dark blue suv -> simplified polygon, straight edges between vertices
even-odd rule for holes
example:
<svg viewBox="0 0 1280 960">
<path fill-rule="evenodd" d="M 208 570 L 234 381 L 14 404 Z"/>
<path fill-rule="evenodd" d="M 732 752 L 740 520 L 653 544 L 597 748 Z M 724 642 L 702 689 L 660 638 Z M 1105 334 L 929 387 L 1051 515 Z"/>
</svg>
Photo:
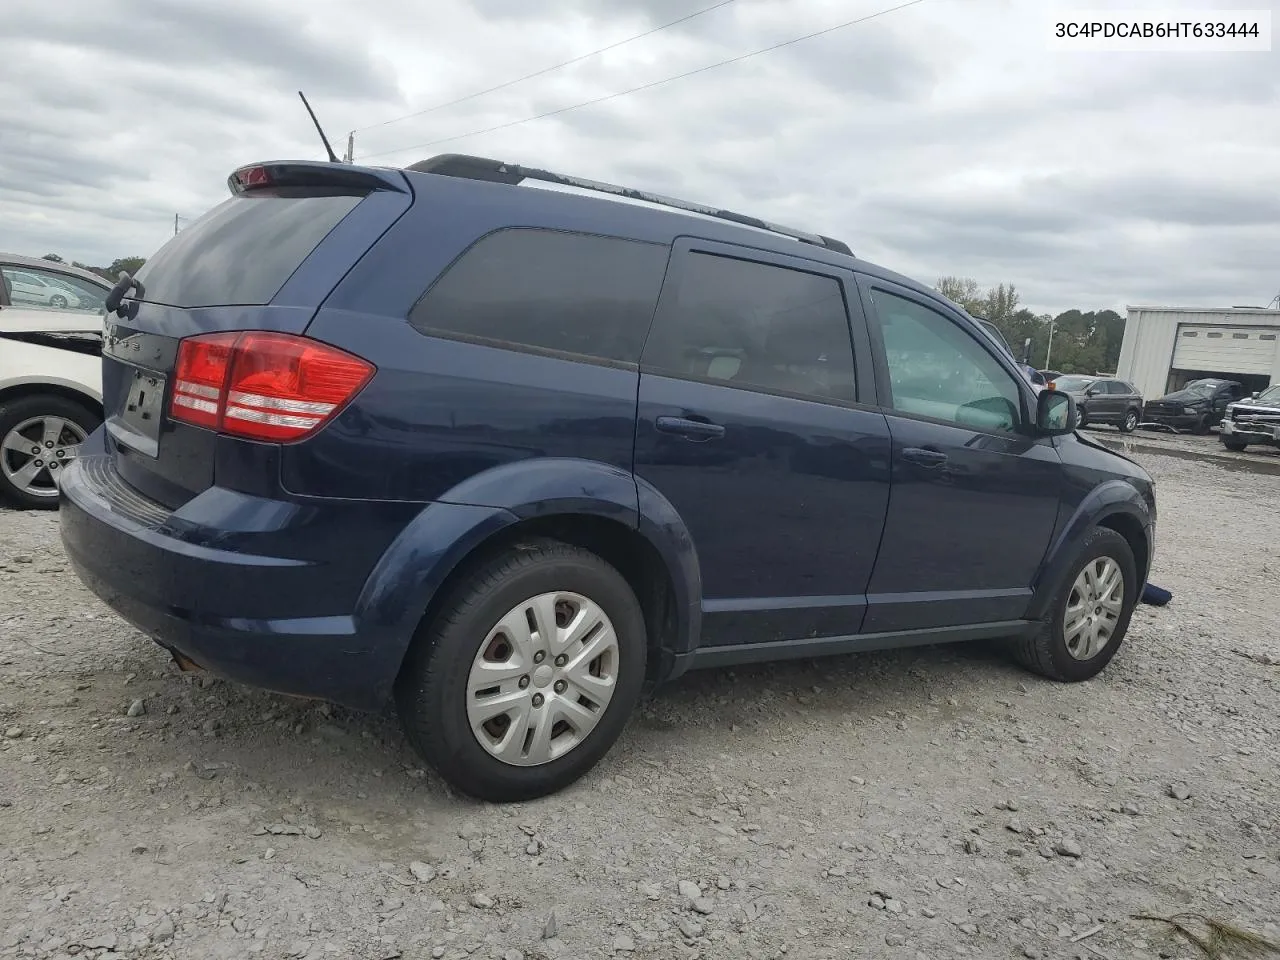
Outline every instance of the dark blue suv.
<svg viewBox="0 0 1280 960">
<path fill-rule="evenodd" d="M 645 687 L 693 668 L 983 638 L 1002 638 L 1026 666 L 1057 681 L 1082 681 L 1101 671 L 1120 645 L 1151 563 L 1155 514 L 1152 480 L 1132 462 L 1074 434 L 1074 402 L 1062 392 L 1036 390 L 964 312 L 929 288 L 854 257 L 843 243 L 738 214 L 477 158 L 444 155 L 402 170 L 302 162 L 254 164 L 230 176 L 231 197 L 180 234 L 110 297 L 103 372 L 106 420 L 62 478 L 62 537 L 84 583 L 178 659 L 259 687 L 371 709 L 394 698 L 411 743 L 445 778 L 469 794 L 497 801 L 536 797 L 572 783 L 611 747 Z"/>
</svg>

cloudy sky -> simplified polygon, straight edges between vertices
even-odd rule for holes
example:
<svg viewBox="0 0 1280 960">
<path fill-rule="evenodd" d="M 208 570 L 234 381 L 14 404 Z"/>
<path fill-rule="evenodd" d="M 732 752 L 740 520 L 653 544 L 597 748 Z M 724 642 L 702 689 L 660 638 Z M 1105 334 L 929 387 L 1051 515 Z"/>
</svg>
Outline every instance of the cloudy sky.
<svg viewBox="0 0 1280 960">
<path fill-rule="evenodd" d="M 172 234 L 174 213 L 193 218 L 223 198 L 229 170 L 252 160 L 323 156 L 295 91 L 305 90 L 340 153 L 354 128 L 357 160 L 399 166 L 443 151 L 476 153 L 717 204 L 845 239 L 856 254 L 929 282 L 946 273 L 1017 285 L 1025 303 L 1040 312 L 1153 303 L 1189 305 L 1265 304 L 1280 290 L 1280 53 L 1050 53 L 1042 0 L 930 0 L 762 56 L 549 118 L 474 136 L 464 135 L 640 86 L 893 6 L 902 0 L 732 0 L 685 23 L 502 91 L 396 122 L 384 123 L 549 66 L 714 5 L 714 0 L 361 0 L 355 17 L 349 0 L 6 0 L 0 78 L 0 250 L 104 264 L 124 255 L 149 255 Z M 1126 8 L 1196 9 L 1271 8 L 1274 0 L 1128 0 Z"/>
</svg>

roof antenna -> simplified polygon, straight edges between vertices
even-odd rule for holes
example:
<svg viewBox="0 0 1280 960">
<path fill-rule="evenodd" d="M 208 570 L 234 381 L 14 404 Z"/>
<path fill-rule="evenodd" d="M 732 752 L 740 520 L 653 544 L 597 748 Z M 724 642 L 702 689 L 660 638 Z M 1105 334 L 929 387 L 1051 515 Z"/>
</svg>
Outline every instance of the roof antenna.
<svg viewBox="0 0 1280 960">
<path fill-rule="evenodd" d="M 297 91 L 324 145 L 330 162 L 337 163 L 341 162 L 333 150 L 314 112 L 302 91 Z"/>
</svg>

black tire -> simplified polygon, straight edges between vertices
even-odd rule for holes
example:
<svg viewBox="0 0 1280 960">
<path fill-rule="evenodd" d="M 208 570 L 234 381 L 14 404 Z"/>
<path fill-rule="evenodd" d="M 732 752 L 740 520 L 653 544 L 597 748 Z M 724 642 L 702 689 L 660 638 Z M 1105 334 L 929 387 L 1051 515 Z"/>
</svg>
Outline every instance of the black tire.
<svg viewBox="0 0 1280 960">
<path fill-rule="evenodd" d="M 1084 429 L 1089 423 L 1087 412 L 1082 408 L 1077 407 L 1077 429 Z"/>
<path fill-rule="evenodd" d="M 1121 433 L 1130 433 L 1134 431 L 1140 419 L 1138 410 L 1131 408 L 1126 413 L 1124 418 L 1118 426 Z"/>
<path fill-rule="evenodd" d="M 1220 440 L 1223 446 L 1228 450 L 1234 452 L 1244 452 L 1248 444 L 1247 442 L 1225 436 L 1220 436 Z"/>
<path fill-rule="evenodd" d="M 42 417 L 57 417 L 74 423 L 87 436 L 101 424 L 101 416 L 84 405 L 60 395 L 43 393 L 23 395 L 0 404 L 0 444 L 17 427 L 27 421 Z M 0 469 L 0 499 L 22 508 L 31 509 L 55 509 L 59 506 L 55 486 L 51 496 L 34 495 L 13 482 L 4 469 Z M 5 458 L 4 463 L 16 468 L 25 464 L 17 462 L 21 454 L 0 448 L 0 458 Z"/>
<path fill-rule="evenodd" d="M 1028 670 L 1058 682 L 1081 682 L 1092 678 L 1102 671 L 1111 660 L 1123 642 L 1140 590 L 1133 552 L 1125 538 L 1109 528 L 1099 527 L 1090 533 L 1078 554 L 1034 637 L 1016 642 L 1012 648 L 1015 659 Z M 1116 625 L 1106 645 L 1090 659 L 1078 660 L 1069 653 L 1064 635 L 1063 616 L 1077 578 L 1086 565 L 1105 557 L 1113 559 L 1120 568 L 1124 583 L 1124 596 Z"/>
<path fill-rule="evenodd" d="M 69 302 L 66 297 L 59 295 L 53 295 L 49 302 L 51 307 L 57 309 L 64 309 L 67 307 Z"/>
<path fill-rule="evenodd" d="M 447 782 L 468 795 L 490 802 L 519 802 L 551 794 L 578 780 L 600 760 L 618 738 L 640 696 L 645 677 L 647 650 L 646 629 L 642 610 L 629 584 L 614 568 L 589 551 L 556 541 L 540 540 L 516 548 L 485 563 L 451 592 L 435 615 L 419 631 L 397 681 L 395 695 L 402 726 L 412 746 Z M 599 605 L 613 625 L 618 641 L 617 686 L 599 722 L 581 742 L 562 756 L 537 766 L 513 766 L 488 753 L 471 730 L 467 717 L 466 686 L 471 666 L 486 636 L 506 613 L 533 597 L 552 591 L 575 592 Z"/>
</svg>

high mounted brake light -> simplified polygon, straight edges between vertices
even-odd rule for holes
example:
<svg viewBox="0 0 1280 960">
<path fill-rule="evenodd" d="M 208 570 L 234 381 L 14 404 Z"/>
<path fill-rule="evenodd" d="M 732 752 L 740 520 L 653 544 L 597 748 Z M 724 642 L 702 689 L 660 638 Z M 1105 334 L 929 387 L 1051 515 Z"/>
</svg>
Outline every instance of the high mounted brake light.
<svg viewBox="0 0 1280 960">
<path fill-rule="evenodd" d="M 237 437 L 272 442 L 290 442 L 304 439 L 329 422 L 370 380 L 376 369 L 367 361 L 322 343 L 294 335 L 253 331 L 202 335 L 183 340 L 179 347 L 169 415 L 172 419 Z"/>
<path fill-rule="evenodd" d="M 226 181 L 232 196 L 240 196 L 268 188 L 309 188 L 361 194 L 376 191 L 409 192 L 404 176 L 398 170 L 358 167 L 348 165 L 305 161 L 275 161 L 250 164 L 232 172 Z"/>
</svg>

